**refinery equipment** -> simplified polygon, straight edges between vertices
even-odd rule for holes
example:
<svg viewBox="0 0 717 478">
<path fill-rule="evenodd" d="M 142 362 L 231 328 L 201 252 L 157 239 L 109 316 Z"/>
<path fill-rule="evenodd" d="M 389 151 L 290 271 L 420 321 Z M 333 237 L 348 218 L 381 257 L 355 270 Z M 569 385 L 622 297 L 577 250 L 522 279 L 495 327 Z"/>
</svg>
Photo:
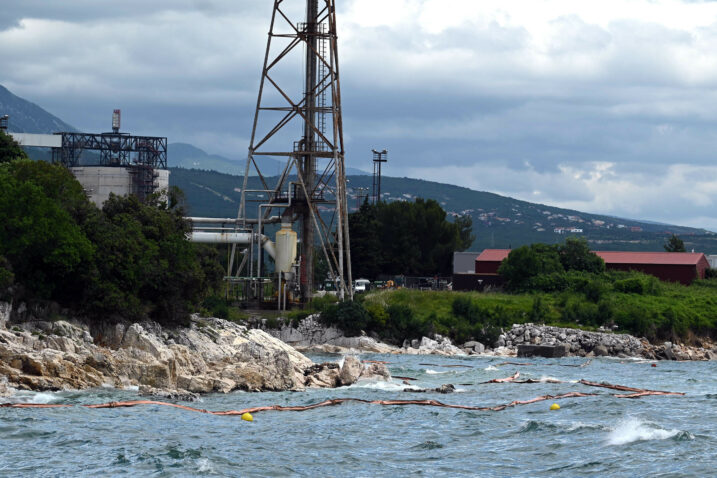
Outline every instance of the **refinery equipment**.
<svg viewBox="0 0 717 478">
<path fill-rule="evenodd" d="M 195 230 L 192 240 L 199 240 L 201 234 L 210 234 L 213 241 L 225 241 L 232 244 L 227 275 L 227 281 L 241 291 L 243 302 L 264 304 L 276 296 L 278 309 L 285 308 L 289 301 L 309 302 L 312 298 L 315 261 L 322 260 L 327 265 L 329 282 L 337 284 L 339 298 L 352 298 L 345 170 L 335 4 L 335 0 L 275 0 L 273 8 L 237 218 L 233 219 L 192 218 Z M 262 169 L 266 157 L 279 158 L 285 166 L 277 177 L 268 177 Z M 274 244 L 265 234 L 265 227 L 280 225 Z M 274 274 L 269 276 L 264 259 L 264 251 L 274 258 Z M 255 174 L 261 185 L 256 189 L 248 189 L 248 177 Z M 274 292 L 267 292 L 267 283 L 275 284 Z M 302 75 L 296 76 L 297 65 L 302 65 Z"/>
<path fill-rule="evenodd" d="M 167 137 L 136 136 L 120 132 L 121 110 L 115 109 L 112 118 L 112 131 L 98 134 L 73 132 L 61 132 L 50 134 L 9 133 L 21 146 L 51 148 L 53 162 L 62 164 L 68 168 L 82 185 L 91 201 L 100 206 L 108 199 L 110 194 L 122 195 L 135 194 L 141 201 L 158 191 L 167 190 L 169 181 L 169 172 L 167 168 Z M 99 164 L 81 164 L 81 156 L 86 151 L 96 151 L 99 155 Z M 97 163 L 91 159 L 89 163 Z"/>
</svg>

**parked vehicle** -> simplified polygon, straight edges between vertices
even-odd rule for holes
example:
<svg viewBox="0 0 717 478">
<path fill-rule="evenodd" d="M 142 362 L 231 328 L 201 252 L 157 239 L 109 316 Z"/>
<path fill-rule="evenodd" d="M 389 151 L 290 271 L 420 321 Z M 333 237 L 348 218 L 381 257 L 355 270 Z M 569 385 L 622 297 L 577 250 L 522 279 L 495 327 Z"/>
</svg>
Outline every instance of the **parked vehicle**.
<svg viewBox="0 0 717 478">
<path fill-rule="evenodd" d="M 354 293 L 360 293 L 368 291 L 370 288 L 370 281 L 367 279 L 358 279 L 354 281 Z"/>
</svg>

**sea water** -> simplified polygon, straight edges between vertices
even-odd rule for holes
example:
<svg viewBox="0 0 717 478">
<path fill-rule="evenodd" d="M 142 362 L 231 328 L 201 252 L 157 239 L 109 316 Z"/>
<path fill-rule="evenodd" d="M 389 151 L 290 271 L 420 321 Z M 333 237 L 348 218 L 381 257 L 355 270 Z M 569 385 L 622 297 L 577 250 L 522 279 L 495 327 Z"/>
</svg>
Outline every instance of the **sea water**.
<svg viewBox="0 0 717 478">
<path fill-rule="evenodd" d="M 636 360 L 596 359 L 584 368 L 585 359 L 508 359 L 496 357 L 454 357 L 363 355 L 363 359 L 387 361 L 393 375 L 415 378 L 408 386 L 396 379 L 389 382 L 363 382 L 337 389 L 282 392 L 211 394 L 192 406 L 216 411 L 267 405 L 307 405 L 330 398 L 350 397 L 373 400 L 405 399 L 432 399 L 458 405 L 493 406 L 548 394 L 556 395 L 574 391 L 598 394 L 592 397 L 559 399 L 560 410 L 550 411 L 551 400 L 498 411 L 472 411 L 421 406 L 387 406 L 351 403 L 299 412 L 266 411 L 255 414 L 253 422 L 159 406 L 112 409 L 63 408 L 51 409 L 0 409 L 0 477 L 152 476 L 165 477 L 222 476 L 272 477 L 283 476 L 333 476 L 392 477 L 401 476 L 572 477 L 576 476 L 639 477 L 717 476 L 717 362 L 649 362 Z M 137 391 L 101 388 L 87 391 L 20 393 L 11 400 L 22 402 L 84 404 L 137 399 Z M 579 379 L 652 389 L 685 392 L 686 396 L 650 396 L 638 399 L 620 399 L 613 396 L 621 392 L 578 384 Z M 522 378 L 562 380 L 566 383 L 482 383 L 514 374 L 518 370 Z M 456 394 L 417 391 L 450 383 L 456 386 Z M 312 356 L 317 361 L 339 361 L 339 356 Z M 504 361 L 527 362 L 535 365 L 502 365 Z"/>
</svg>

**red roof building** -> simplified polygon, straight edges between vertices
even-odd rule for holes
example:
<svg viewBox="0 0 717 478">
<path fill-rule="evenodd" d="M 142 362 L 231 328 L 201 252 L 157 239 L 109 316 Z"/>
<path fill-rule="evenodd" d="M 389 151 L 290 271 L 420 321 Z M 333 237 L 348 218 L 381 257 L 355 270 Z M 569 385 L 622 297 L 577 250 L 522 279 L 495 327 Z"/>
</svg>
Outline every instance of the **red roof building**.
<svg viewBox="0 0 717 478">
<path fill-rule="evenodd" d="M 704 279 L 706 271 L 710 266 L 706 257 L 703 253 L 669 252 L 629 252 L 595 251 L 605 262 L 607 269 L 628 271 L 634 270 L 655 276 L 664 281 L 679 282 L 686 285 L 690 284 L 696 279 Z"/>
<path fill-rule="evenodd" d="M 607 270 L 622 270 L 626 271 L 633 270 L 653 275 L 664 281 L 678 282 L 688 285 L 696 279 L 704 279 L 706 270 L 710 267 L 706 256 L 702 253 L 658 252 L 629 252 L 595 251 L 605 262 Z M 476 259 L 475 274 L 492 275 L 497 275 L 501 263 L 508 256 L 511 251 L 506 249 L 485 249 Z"/>
<path fill-rule="evenodd" d="M 507 258 L 511 250 L 509 249 L 485 249 L 475 260 L 475 274 L 496 275 L 498 274 L 498 269 L 505 258 Z"/>
</svg>

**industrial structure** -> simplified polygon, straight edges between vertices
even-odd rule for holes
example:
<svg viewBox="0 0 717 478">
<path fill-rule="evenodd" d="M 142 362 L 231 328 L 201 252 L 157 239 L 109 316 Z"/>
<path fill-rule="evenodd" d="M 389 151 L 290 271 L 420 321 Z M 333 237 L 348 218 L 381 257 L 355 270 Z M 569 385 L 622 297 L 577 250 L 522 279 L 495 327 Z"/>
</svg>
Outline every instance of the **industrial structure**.
<svg viewBox="0 0 717 478">
<path fill-rule="evenodd" d="M 652 275 L 663 281 L 676 282 L 688 285 L 697 279 L 704 279 L 710 264 L 704 253 L 670 252 L 634 252 L 612 251 L 592 251 L 604 261 L 607 270 L 636 271 Z M 458 272 L 454 271 L 453 282 L 455 290 L 481 290 L 488 286 L 501 286 L 503 282 L 498 273 L 500 266 L 510 253 L 511 249 L 487 249 L 475 257 L 475 273 Z"/>
<path fill-rule="evenodd" d="M 241 195 L 237 219 L 193 218 L 194 227 L 193 240 L 201 242 L 227 242 L 232 244 L 226 278 L 245 304 L 266 305 L 276 299 L 276 307 L 282 309 L 292 302 L 309 302 L 313 294 L 315 262 L 322 261 L 327 265 L 329 283 L 335 284 L 338 296 L 343 299 L 352 297 L 343 134 L 335 4 L 335 0 L 275 0 L 273 8 Z M 272 179 L 261 171 L 266 156 L 285 161 L 283 171 Z M 281 224 L 274 243 L 265 234 L 265 228 L 272 224 Z M 274 274 L 268 275 L 264 257 L 265 250 L 274 260 Z M 262 185 L 257 189 L 248 189 L 248 177 L 255 174 Z M 303 65 L 300 78 L 295 74 L 298 63 Z M 298 223 L 299 234 L 292 229 Z M 273 291 L 266 285 L 275 284 Z M 240 261 L 237 250 L 242 253 Z"/>
<path fill-rule="evenodd" d="M 82 185 L 91 200 L 100 207 L 111 193 L 121 196 L 133 194 L 144 201 L 153 193 L 167 189 L 169 185 L 169 172 L 167 168 L 167 137 L 135 136 L 120 132 L 121 112 L 117 108 L 112 115 L 112 131 L 98 134 L 71 132 L 61 132 L 49 134 L 8 133 L 22 146 L 52 148 L 52 161 L 68 167 Z M 95 151 L 99 156 L 98 164 L 82 165 L 80 159 L 85 151 Z"/>
</svg>

